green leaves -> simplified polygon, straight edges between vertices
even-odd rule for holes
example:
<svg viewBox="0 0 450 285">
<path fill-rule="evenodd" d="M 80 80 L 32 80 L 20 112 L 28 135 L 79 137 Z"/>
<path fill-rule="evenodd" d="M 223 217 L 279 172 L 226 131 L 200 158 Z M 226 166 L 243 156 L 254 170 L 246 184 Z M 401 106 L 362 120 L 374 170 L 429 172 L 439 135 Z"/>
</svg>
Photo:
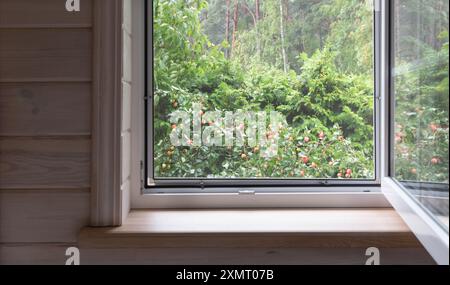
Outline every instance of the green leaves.
<svg viewBox="0 0 450 285">
<path fill-rule="evenodd" d="M 374 174 L 373 151 L 373 83 L 369 75 L 353 75 L 337 67 L 339 52 L 329 46 L 319 49 L 316 45 L 311 56 L 297 53 L 293 57 L 298 57 L 298 63 L 290 62 L 295 68 L 287 73 L 283 72 L 277 55 L 280 49 L 270 36 L 278 26 L 279 8 L 274 1 L 264 1 L 263 10 L 275 9 L 273 18 L 268 11 L 258 25 L 260 34 L 239 28 L 238 43 L 231 59 L 226 59 L 223 52 L 228 43 L 221 41 L 215 46 L 205 34 L 202 20 L 207 1 L 202 0 L 154 0 L 154 77 L 155 89 L 154 94 L 155 176 L 181 178 L 185 177 L 214 178 L 300 178 L 304 179 L 329 178 L 339 179 L 348 178 L 372 178 Z M 275 110 L 282 113 L 286 118 L 288 126 L 281 131 L 277 154 L 273 157 L 267 158 L 261 155 L 262 149 L 251 147 L 172 147 L 168 136 L 173 129 L 168 120 L 169 113 L 179 110 L 191 111 L 192 103 L 200 103 L 204 111 L 228 111 L 245 110 L 270 112 Z M 260 35 L 262 45 L 262 59 L 257 56 L 254 48 L 246 45 L 253 45 Z M 286 24 L 288 29 L 295 25 L 293 21 Z M 299 4 L 293 0 L 292 5 Z"/>
</svg>

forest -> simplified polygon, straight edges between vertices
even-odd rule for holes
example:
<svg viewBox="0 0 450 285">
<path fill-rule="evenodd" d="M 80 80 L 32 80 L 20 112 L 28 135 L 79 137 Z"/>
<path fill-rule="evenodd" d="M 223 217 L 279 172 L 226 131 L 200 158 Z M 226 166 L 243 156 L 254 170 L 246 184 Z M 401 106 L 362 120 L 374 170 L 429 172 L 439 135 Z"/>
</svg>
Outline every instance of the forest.
<svg viewBox="0 0 450 285">
<path fill-rule="evenodd" d="M 154 0 L 153 8 L 153 87 L 154 174 L 155 178 L 220 178 L 371 179 L 375 178 L 374 145 L 374 66 L 373 42 L 374 35 L 373 2 L 369 0 Z M 267 137 L 277 136 L 277 154 L 269 157 L 261 155 L 267 145 L 221 146 L 192 145 L 192 137 L 186 138 L 186 144 L 174 147 L 169 137 L 185 123 L 171 122 L 170 117 L 176 111 L 194 112 L 194 106 L 200 106 L 201 128 L 223 129 L 223 121 L 206 120 L 209 111 L 223 113 L 230 111 L 278 112 L 286 119 L 275 135 L 268 127 Z M 427 59 L 440 75 L 431 75 L 427 87 L 432 94 L 431 88 L 448 88 L 448 30 L 443 24 L 433 30 L 435 36 L 432 43 L 420 42 L 427 47 Z M 448 113 L 441 105 L 442 113 L 434 112 L 427 125 L 434 123 L 442 136 L 433 139 L 444 145 L 446 139 L 448 154 Z M 401 143 L 413 148 L 416 143 L 414 130 L 408 128 L 408 118 L 401 125 Z M 413 168 L 408 164 L 400 174 L 409 179 Z M 435 166 L 445 166 L 445 157 L 440 153 L 431 157 L 441 160 Z M 411 97 L 414 90 L 405 88 L 399 96 Z M 402 81 L 413 80 L 416 75 L 406 72 Z M 405 59 L 401 64 L 408 68 L 409 61 Z M 447 64 L 439 61 L 447 55 Z M 253 127 L 246 122 L 245 127 L 247 131 Z M 435 179 L 448 181 L 448 176 Z M 406 157 L 405 164 L 414 157 Z M 445 1 L 433 0 L 444 5 Z"/>
</svg>

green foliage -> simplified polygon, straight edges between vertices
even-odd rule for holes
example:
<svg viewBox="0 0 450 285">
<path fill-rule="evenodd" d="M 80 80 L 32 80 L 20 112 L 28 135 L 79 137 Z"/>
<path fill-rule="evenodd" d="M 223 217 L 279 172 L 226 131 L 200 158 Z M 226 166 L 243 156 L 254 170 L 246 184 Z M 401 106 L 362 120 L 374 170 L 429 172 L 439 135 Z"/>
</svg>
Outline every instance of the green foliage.
<svg viewBox="0 0 450 285">
<path fill-rule="evenodd" d="M 285 14 L 286 45 L 289 67 L 299 73 L 303 62 L 297 60 L 300 52 L 305 53 L 310 56 L 327 46 L 335 53 L 335 61 L 337 70 L 345 73 L 364 74 L 369 77 L 373 71 L 373 22 L 372 18 L 373 0 L 322 0 L 318 1 L 304 0 L 296 0 L 294 1 L 285 1 Z M 238 34 L 237 46 L 232 56 L 247 65 L 256 62 L 263 62 L 275 67 L 282 69 L 283 61 L 281 55 L 280 29 L 279 20 L 280 15 L 278 1 L 262 1 L 262 10 L 265 11 L 264 16 L 257 24 L 256 30 L 251 19 L 246 25 L 241 24 L 242 31 Z M 207 21 L 207 34 L 214 37 L 216 31 L 210 28 L 212 19 Z M 251 7 L 255 4 L 253 0 L 239 0 Z M 258 54 L 258 42 L 261 50 Z"/>
<path fill-rule="evenodd" d="M 261 18 L 255 25 L 250 14 L 239 12 L 240 20 L 234 50 L 224 36 L 223 22 L 226 9 L 224 1 L 214 0 L 153 0 L 154 27 L 154 164 L 156 177 L 241 178 L 300 178 L 309 179 L 328 178 L 369 179 L 374 177 L 374 93 L 373 70 L 371 1 L 350 0 L 284 1 L 293 15 L 286 12 L 286 49 L 289 67 L 288 73 L 283 71 L 279 1 L 261 1 Z M 398 142 L 396 146 L 398 175 L 400 179 L 423 179 L 429 181 L 448 181 L 448 34 L 442 33 L 443 46 L 439 52 L 425 45 L 421 48 L 428 64 L 416 70 L 405 61 L 404 68 L 410 71 L 399 77 L 397 85 L 398 101 L 397 112 L 403 114 L 397 123 Z M 269 158 L 262 156 L 260 147 L 242 147 L 172 146 L 169 137 L 174 126 L 169 123 L 169 114 L 178 110 L 192 111 L 192 103 L 200 103 L 203 111 L 277 111 L 285 115 L 287 126 L 281 130 L 277 154 Z M 255 0 L 239 0 L 252 8 Z M 223 51 L 231 51 L 231 57 L 227 58 Z"/>
<path fill-rule="evenodd" d="M 286 107 L 291 113 L 285 115 L 289 116 L 296 115 L 292 118 L 294 123 L 307 121 L 312 119 L 316 119 L 326 126 L 330 127 L 337 124 L 343 128 L 344 136 L 352 138 L 353 146 L 361 150 L 367 149 L 366 154 L 370 156 L 372 152 L 373 132 L 373 82 L 370 77 L 364 76 L 348 75 L 337 71 L 334 64 L 335 54 L 326 48 L 322 51 L 318 51 L 310 58 L 303 54 L 302 59 L 304 62 L 300 79 L 300 87 L 301 93 L 292 100 Z"/>
<path fill-rule="evenodd" d="M 344 138 L 339 127 L 327 128 L 317 122 L 317 126 L 311 129 L 289 128 L 282 130 L 280 134 L 281 138 L 277 155 L 271 158 L 265 158 L 260 155 L 261 150 L 258 146 L 254 148 L 246 147 L 219 148 L 197 147 L 171 147 L 169 141 L 163 140 L 157 144 L 155 172 L 159 177 L 238 178 L 295 178 L 310 179 L 327 178 L 342 179 L 346 178 L 363 179 L 373 178 L 373 160 L 366 157 L 364 153 L 355 149 L 352 145 L 351 141 Z"/>
<path fill-rule="evenodd" d="M 449 65 L 448 61 L 449 55 L 448 31 L 443 31 L 439 37 L 442 42 L 441 47 L 438 51 L 422 42 L 418 43 L 421 51 L 421 63 L 407 61 L 399 62 L 398 73 L 396 77 L 396 110 L 397 114 L 395 135 L 396 175 L 400 180 L 448 183 L 449 175 L 449 159 L 448 155 L 449 139 Z"/>
<path fill-rule="evenodd" d="M 326 43 L 332 51 L 336 53 L 336 65 L 339 71 L 344 72 L 358 74 L 364 74 L 369 77 L 373 71 L 373 39 L 374 35 L 372 18 L 373 10 L 373 0 L 332 0 L 327 4 L 321 5 L 319 9 L 324 18 L 330 26 L 330 31 Z"/>
</svg>

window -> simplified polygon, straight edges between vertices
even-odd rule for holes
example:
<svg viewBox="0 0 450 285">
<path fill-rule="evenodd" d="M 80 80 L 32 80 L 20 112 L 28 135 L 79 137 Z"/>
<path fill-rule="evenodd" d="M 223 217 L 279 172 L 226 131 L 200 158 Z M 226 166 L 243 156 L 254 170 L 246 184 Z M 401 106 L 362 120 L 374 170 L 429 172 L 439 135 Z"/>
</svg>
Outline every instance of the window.
<svg viewBox="0 0 450 285">
<path fill-rule="evenodd" d="M 147 2 L 146 17 L 133 31 L 133 48 L 147 49 L 133 56 L 133 126 L 146 125 L 133 131 L 131 198 L 133 208 L 201 208 L 394 207 L 425 247 L 440 264 L 448 264 L 448 32 L 448 4 L 443 1 L 398 0 L 394 1 L 336 0 L 297 1 L 261 0 L 161 0 Z M 146 85 L 146 116 L 142 115 L 142 89 Z M 146 40 L 138 31 L 146 22 Z M 146 80 L 140 77 L 145 69 Z"/>
<path fill-rule="evenodd" d="M 158 186 L 243 185 L 304 184 L 337 185 L 377 184 L 378 177 L 377 143 L 374 48 L 374 11 L 372 1 L 353 0 L 349 1 L 322 0 L 318 1 L 244 0 L 234 1 L 212 0 L 159 0 L 152 2 L 147 21 L 149 25 L 148 50 L 150 80 L 147 86 L 149 97 L 147 109 L 147 171 L 150 183 Z"/>
<path fill-rule="evenodd" d="M 393 144 L 393 153 L 392 176 L 396 178 L 407 191 L 415 197 L 448 231 L 449 215 L 449 162 L 448 158 L 449 138 L 449 53 L 448 36 L 449 2 L 444 0 L 433 0 L 429 1 L 415 0 L 395 0 L 393 7 L 393 56 L 394 68 L 392 72 L 393 79 L 394 113 L 392 130 Z"/>
</svg>

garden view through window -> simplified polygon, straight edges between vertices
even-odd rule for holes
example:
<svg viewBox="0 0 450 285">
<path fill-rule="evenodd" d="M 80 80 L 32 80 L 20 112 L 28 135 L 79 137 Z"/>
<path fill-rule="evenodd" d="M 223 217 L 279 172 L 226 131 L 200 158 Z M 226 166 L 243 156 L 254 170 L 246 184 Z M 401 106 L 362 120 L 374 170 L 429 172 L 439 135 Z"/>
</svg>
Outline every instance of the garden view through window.
<svg viewBox="0 0 450 285">
<path fill-rule="evenodd" d="M 275 179 L 314 180 L 318 179 L 363 180 L 375 180 L 374 123 L 374 32 L 373 0 L 153 0 L 152 4 L 153 38 L 153 96 L 152 123 L 153 179 Z"/>
</svg>

